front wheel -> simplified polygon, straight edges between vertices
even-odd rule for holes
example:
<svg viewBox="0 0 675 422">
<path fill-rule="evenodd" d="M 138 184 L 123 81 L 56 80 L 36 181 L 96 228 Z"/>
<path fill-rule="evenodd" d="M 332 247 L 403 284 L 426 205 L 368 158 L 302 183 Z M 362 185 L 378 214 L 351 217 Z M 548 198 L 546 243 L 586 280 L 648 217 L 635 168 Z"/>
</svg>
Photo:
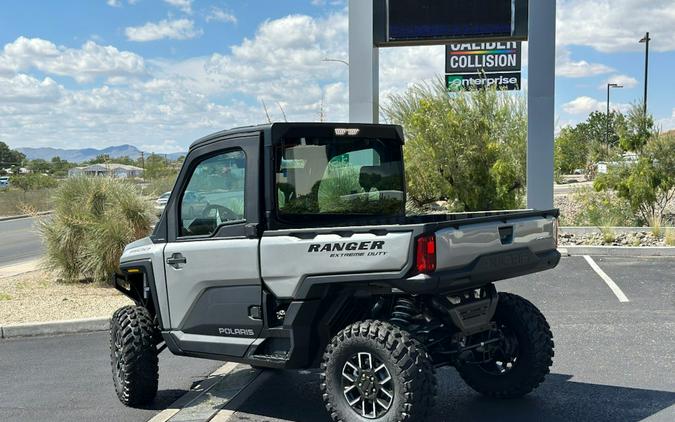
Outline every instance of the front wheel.
<svg viewBox="0 0 675 422">
<path fill-rule="evenodd" d="M 545 318 L 533 304 L 519 296 L 507 293 L 500 293 L 494 320 L 497 329 L 488 334 L 496 333 L 500 339 L 499 343 L 488 352 L 476 349 L 470 358 L 460 362 L 456 366 L 461 377 L 473 389 L 487 396 L 499 398 L 515 398 L 527 394 L 540 385 L 549 371 L 554 353 L 554 345 L 550 328 Z"/>
<path fill-rule="evenodd" d="M 110 343 L 112 372 L 115 390 L 120 401 L 127 406 L 136 406 L 148 403 L 154 399 L 158 388 L 158 355 L 156 347 L 157 329 L 148 310 L 139 306 L 126 306 L 117 310 L 111 319 L 110 336 Z"/>
<path fill-rule="evenodd" d="M 321 390 L 327 410 L 334 421 L 373 420 L 385 422 L 402 421 L 424 421 L 433 403 L 436 387 L 434 370 L 427 353 L 422 346 L 405 331 L 387 322 L 367 320 L 350 325 L 335 336 L 327 347 L 323 357 Z"/>
</svg>

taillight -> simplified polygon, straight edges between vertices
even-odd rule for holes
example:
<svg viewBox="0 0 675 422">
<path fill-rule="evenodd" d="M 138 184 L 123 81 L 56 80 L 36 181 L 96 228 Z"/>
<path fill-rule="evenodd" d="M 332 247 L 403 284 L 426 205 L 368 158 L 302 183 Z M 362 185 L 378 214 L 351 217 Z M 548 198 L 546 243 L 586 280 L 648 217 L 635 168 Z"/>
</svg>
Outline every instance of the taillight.
<svg viewBox="0 0 675 422">
<path fill-rule="evenodd" d="M 416 268 L 419 273 L 429 273 L 436 270 L 436 242 L 435 235 L 428 235 L 417 238 L 416 251 Z"/>
</svg>

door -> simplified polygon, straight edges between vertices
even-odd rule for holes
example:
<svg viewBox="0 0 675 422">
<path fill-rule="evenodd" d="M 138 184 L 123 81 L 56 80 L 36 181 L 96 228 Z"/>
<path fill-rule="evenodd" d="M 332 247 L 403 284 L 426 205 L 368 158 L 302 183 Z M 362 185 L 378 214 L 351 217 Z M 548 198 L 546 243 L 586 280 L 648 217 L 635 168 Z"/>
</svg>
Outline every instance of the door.
<svg viewBox="0 0 675 422">
<path fill-rule="evenodd" d="M 261 283 L 258 254 L 259 238 L 255 229 L 259 221 L 258 181 L 259 137 L 250 137 L 225 140 L 191 151 L 170 201 L 168 241 L 164 251 L 165 267 L 171 331 L 183 351 L 242 357 L 262 328 L 260 309 L 261 301 Z"/>
</svg>

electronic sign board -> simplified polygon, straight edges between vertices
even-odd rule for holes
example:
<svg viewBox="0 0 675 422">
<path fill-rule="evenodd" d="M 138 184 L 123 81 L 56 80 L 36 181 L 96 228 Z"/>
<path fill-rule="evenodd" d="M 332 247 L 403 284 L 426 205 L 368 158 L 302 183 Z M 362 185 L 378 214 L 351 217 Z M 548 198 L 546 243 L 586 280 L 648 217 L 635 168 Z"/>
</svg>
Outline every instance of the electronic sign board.
<svg viewBox="0 0 675 422">
<path fill-rule="evenodd" d="M 376 46 L 381 47 L 404 45 L 421 45 L 444 44 L 459 40 L 526 40 L 528 24 L 528 0 L 374 0 L 374 41 Z"/>
</svg>

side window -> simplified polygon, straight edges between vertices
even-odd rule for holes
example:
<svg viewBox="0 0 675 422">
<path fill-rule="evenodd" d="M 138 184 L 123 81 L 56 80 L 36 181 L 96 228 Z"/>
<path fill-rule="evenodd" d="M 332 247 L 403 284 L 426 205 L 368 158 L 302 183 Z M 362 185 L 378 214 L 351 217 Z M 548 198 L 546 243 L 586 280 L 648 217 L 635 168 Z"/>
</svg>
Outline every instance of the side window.
<svg viewBox="0 0 675 422">
<path fill-rule="evenodd" d="M 245 175 L 246 159 L 243 151 L 237 150 L 217 155 L 200 162 L 194 169 L 187 187 L 182 195 L 179 210 L 180 232 L 181 236 L 203 236 L 213 234 L 220 225 L 243 221 L 245 217 Z"/>
</svg>

